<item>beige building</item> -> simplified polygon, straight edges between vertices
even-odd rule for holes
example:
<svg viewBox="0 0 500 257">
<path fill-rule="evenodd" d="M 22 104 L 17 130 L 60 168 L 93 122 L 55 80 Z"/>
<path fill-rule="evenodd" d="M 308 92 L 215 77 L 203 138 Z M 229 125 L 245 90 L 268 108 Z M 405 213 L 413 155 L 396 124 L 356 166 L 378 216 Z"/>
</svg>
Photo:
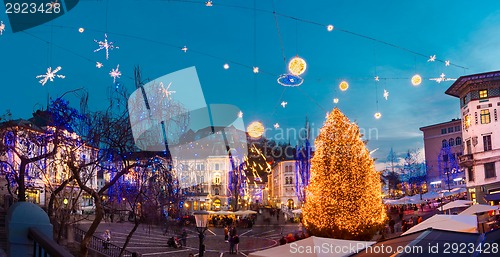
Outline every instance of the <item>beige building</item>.
<svg viewBox="0 0 500 257">
<path fill-rule="evenodd" d="M 286 161 L 282 161 L 276 164 L 273 168 L 271 174 L 268 175 L 268 179 L 269 201 L 273 206 L 280 208 L 296 209 L 301 207 L 298 197 L 296 193 L 296 176 L 297 172 L 295 160 L 288 160 Z"/>
<path fill-rule="evenodd" d="M 448 190 L 465 185 L 465 175 L 463 171 L 459 166 L 459 157 L 463 154 L 461 123 L 461 119 L 454 119 L 447 122 L 422 127 L 419 129 L 423 132 L 424 140 L 424 144 L 427 178 L 428 189 L 435 191 Z"/>
<path fill-rule="evenodd" d="M 464 144 L 464 153 L 460 158 L 460 163 L 461 167 L 465 168 L 467 188 L 470 199 L 476 202 L 483 203 L 499 203 L 500 198 L 500 122 L 498 119 L 498 112 L 500 112 L 500 71 L 463 76 L 456 80 L 453 84 L 445 93 L 460 99 L 460 109 L 462 121 L 462 136 Z"/>
</svg>

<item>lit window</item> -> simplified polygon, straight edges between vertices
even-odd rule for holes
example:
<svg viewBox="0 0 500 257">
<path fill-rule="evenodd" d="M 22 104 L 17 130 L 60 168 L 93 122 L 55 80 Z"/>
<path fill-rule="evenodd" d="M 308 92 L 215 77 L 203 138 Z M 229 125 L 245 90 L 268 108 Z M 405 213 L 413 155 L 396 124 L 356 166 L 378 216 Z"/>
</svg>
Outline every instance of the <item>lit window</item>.
<svg viewBox="0 0 500 257">
<path fill-rule="evenodd" d="M 470 115 L 466 115 L 465 117 L 464 115 L 464 120 L 463 124 L 465 129 L 468 129 L 469 128 L 471 124 Z"/>
<path fill-rule="evenodd" d="M 481 110 L 481 114 L 480 112 L 481 118 L 481 124 L 487 124 L 491 122 L 490 118 L 490 114 L 488 109 L 484 109 L 486 110 Z"/>
<path fill-rule="evenodd" d="M 479 98 L 482 99 L 487 98 L 488 96 L 488 90 L 480 90 L 479 93 Z"/>
</svg>

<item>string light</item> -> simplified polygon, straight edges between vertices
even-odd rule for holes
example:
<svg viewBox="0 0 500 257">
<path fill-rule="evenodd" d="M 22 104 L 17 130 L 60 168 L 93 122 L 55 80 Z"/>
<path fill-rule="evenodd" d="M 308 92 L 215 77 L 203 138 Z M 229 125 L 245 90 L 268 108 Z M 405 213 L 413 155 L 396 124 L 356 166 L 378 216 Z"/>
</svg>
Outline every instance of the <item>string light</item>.
<svg viewBox="0 0 500 257">
<path fill-rule="evenodd" d="M 259 67 L 253 67 L 253 72 L 257 74 L 258 72 L 259 74 Z"/>
<path fill-rule="evenodd" d="M 188 50 L 187 46 L 185 46 L 180 49 L 186 53 Z"/>
<path fill-rule="evenodd" d="M 445 61 L 445 66 L 450 66 L 450 61 L 448 60 Z"/>
<path fill-rule="evenodd" d="M 381 114 L 380 112 L 376 112 L 374 115 L 375 119 L 380 119 L 382 115 Z"/>
<path fill-rule="evenodd" d="M 253 138 L 260 138 L 263 134 L 265 130 L 263 125 L 261 122 L 255 121 L 248 125 L 247 129 L 247 133 Z"/>
<path fill-rule="evenodd" d="M 305 71 L 307 68 L 307 64 L 304 59 L 301 58 L 297 56 L 291 59 L 288 65 L 288 69 L 290 73 L 291 74 L 297 76 L 302 75 Z"/>
<path fill-rule="evenodd" d="M 339 85 L 340 90 L 342 91 L 346 91 L 349 87 L 349 85 L 347 81 L 341 81 Z"/>
<path fill-rule="evenodd" d="M 122 75 L 120 71 L 119 70 L 119 63 L 116 68 L 117 69 L 112 69 L 109 74 L 112 78 L 113 76 L 113 83 L 117 82 L 116 81 L 116 78 L 120 78 L 121 74 Z"/>
<path fill-rule="evenodd" d="M 227 63 L 226 62 L 223 66 L 223 68 L 227 70 L 228 69 L 230 68 L 229 64 Z"/>
<path fill-rule="evenodd" d="M 103 64 L 100 62 L 96 62 L 96 67 L 100 69 L 101 68 L 103 67 Z"/>
<path fill-rule="evenodd" d="M 334 27 L 333 25 L 329 24 L 327 27 L 328 32 L 329 32 L 333 31 Z"/>
<path fill-rule="evenodd" d="M 340 101 L 339 100 L 338 98 L 334 98 L 333 101 L 334 104 L 336 104 Z"/>
<path fill-rule="evenodd" d="M 283 101 L 282 101 L 280 105 L 284 108 L 285 108 L 288 103 L 289 102 Z"/>
<path fill-rule="evenodd" d="M 379 76 L 376 76 L 374 77 L 375 81 L 379 81 Z"/>
<path fill-rule="evenodd" d="M 418 74 L 414 75 L 411 79 L 411 82 L 413 86 L 417 86 L 420 85 L 422 81 L 422 77 L 419 75 Z"/>
<path fill-rule="evenodd" d="M 41 83 L 43 87 L 45 85 L 47 81 L 49 81 L 53 82 L 55 77 L 63 79 L 66 77 L 63 75 L 55 74 L 62 69 L 61 66 L 59 66 L 55 68 L 53 71 L 51 67 L 47 68 L 47 72 L 45 74 L 41 75 L 37 75 L 36 78 L 43 78 L 38 82 Z"/>
<path fill-rule="evenodd" d="M 436 55 L 432 55 L 432 57 L 431 55 L 427 61 L 430 62 L 434 62 L 436 59 Z"/>
<path fill-rule="evenodd" d="M 80 32 L 78 33 L 83 33 L 85 29 L 82 27 L 81 28 L 80 27 L 78 31 Z"/>
<path fill-rule="evenodd" d="M 303 224 L 310 234 L 314 236 L 337 238 L 352 240 L 370 240 L 387 218 L 385 209 L 381 199 L 381 190 L 380 177 L 375 168 L 374 163 L 362 139 L 358 126 L 352 122 L 336 108 L 327 117 L 324 125 L 315 141 L 316 150 L 311 162 L 311 179 L 306 192 L 306 201 L 303 207 Z"/>
</svg>

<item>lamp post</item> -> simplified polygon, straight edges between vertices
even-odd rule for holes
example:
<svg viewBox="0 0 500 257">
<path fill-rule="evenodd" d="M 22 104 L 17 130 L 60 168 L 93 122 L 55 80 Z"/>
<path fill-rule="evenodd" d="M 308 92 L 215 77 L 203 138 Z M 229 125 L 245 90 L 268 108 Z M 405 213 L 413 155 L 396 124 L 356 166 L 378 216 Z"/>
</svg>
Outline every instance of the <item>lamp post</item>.
<svg viewBox="0 0 500 257">
<path fill-rule="evenodd" d="M 205 211 L 195 211 L 194 214 L 196 222 L 196 227 L 197 231 L 199 234 L 199 257 L 203 257 L 204 256 L 205 246 L 203 242 L 204 242 L 204 233 L 207 229 L 209 212 Z"/>
</svg>

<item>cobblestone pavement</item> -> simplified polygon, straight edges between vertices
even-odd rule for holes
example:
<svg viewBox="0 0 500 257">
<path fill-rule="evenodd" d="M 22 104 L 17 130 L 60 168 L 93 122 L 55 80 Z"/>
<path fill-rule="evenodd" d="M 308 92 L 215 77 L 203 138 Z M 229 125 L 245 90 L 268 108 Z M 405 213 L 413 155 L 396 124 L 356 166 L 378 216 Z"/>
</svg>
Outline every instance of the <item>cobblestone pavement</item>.
<svg viewBox="0 0 500 257">
<path fill-rule="evenodd" d="M 269 248 L 277 245 L 280 238 L 284 235 L 298 231 L 300 226 L 296 223 L 289 223 L 285 224 L 283 218 L 276 220 L 276 216 L 272 217 L 270 222 L 264 223 L 264 218 L 270 216 L 266 214 L 258 215 L 256 223 L 252 228 L 237 228 L 237 232 L 240 237 L 239 252 L 237 255 L 233 254 L 229 254 L 229 243 L 224 242 L 224 237 L 223 228 L 209 227 L 205 234 L 205 241 L 206 251 L 204 256 L 209 257 L 238 256 L 246 256 L 250 253 L 256 251 Z M 187 256 L 191 253 L 197 255 L 199 251 L 199 238 L 195 226 L 186 226 L 185 228 L 188 233 L 187 245 L 180 248 L 167 247 L 168 238 L 174 235 L 180 237 L 179 230 L 175 231 L 171 228 L 168 233 L 164 235 L 164 230 L 160 227 L 141 224 L 133 236 L 127 248 L 128 251 L 141 253 L 144 256 L 165 256 L 180 257 Z M 131 231 L 133 224 L 129 222 L 118 223 L 102 222 L 94 236 L 100 237 L 106 229 L 110 229 L 112 237 L 111 243 L 121 247 L 125 241 L 129 231 Z M 78 226 L 86 231 L 90 225 L 90 222 L 84 222 Z"/>
</svg>

